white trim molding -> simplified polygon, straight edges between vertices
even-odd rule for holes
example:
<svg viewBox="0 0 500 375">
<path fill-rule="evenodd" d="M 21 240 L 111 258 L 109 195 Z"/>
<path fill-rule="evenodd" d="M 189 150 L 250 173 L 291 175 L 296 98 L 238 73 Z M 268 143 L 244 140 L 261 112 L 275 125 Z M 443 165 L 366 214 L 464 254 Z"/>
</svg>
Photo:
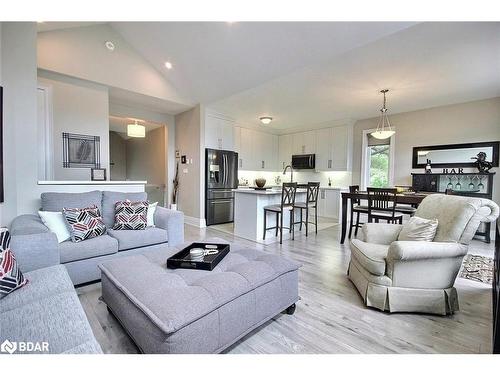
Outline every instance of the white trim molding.
<svg viewBox="0 0 500 375">
<path fill-rule="evenodd" d="M 369 160 L 368 155 L 368 149 L 367 144 L 368 134 L 377 130 L 374 128 L 372 129 L 367 129 L 363 130 L 362 135 L 361 162 L 361 169 L 360 190 L 366 190 L 369 181 L 368 170 L 366 164 Z M 392 187 L 394 183 L 395 155 L 395 134 L 390 138 L 389 161 L 389 168 L 388 185 Z M 396 131 L 395 126 L 392 130 Z"/>
<path fill-rule="evenodd" d="M 206 226 L 206 222 L 204 218 L 197 218 L 185 215 L 184 218 L 184 220 L 185 224 L 193 226 L 199 228 L 205 228 Z"/>
</svg>

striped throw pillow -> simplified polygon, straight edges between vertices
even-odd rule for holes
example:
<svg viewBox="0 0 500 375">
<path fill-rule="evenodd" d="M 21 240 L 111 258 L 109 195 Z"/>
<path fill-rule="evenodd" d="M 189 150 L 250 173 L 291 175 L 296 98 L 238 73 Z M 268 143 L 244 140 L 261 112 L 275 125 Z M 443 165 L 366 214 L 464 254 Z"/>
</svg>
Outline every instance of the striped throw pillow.
<svg viewBox="0 0 500 375">
<path fill-rule="evenodd" d="M 96 205 L 84 208 L 63 208 L 63 214 L 69 226 L 71 235 L 71 240 L 74 242 L 79 242 L 102 235 L 106 233 L 106 227 L 103 221 L 100 211 Z"/>
<path fill-rule="evenodd" d="M 134 202 L 126 200 L 128 201 L 120 201 L 115 204 L 115 221 L 113 229 L 118 230 L 142 230 L 146 229 L 147 225 L 147 215 L 149 204 L 149 202 L 145 201 L 138 201 Z"/>
<path fill-rule="evenodd" d="M 0 231 L 0 299 L 4 298 L 4 297 L 27 284 L 28 280 L 24 276 L 19 268 L 14 255 L 10 249 L 10 236 L 9 231 L 5 228 L 1 228 Z"/>
</svg>

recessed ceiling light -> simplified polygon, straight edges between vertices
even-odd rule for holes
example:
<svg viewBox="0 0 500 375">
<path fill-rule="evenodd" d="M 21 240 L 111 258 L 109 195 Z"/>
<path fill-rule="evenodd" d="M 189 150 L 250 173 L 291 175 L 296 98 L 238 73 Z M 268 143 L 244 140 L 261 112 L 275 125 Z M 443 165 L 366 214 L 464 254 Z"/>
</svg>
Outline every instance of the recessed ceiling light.
<svg viewBox="0 0 500 375">
<path fill-rule="evenodd" d="M 106 41 L 105 43 L 105 47 L 110 51 L 114 51 L 115 47 L 114 43 L 110 41 Z"/>
<path fill-rule="evenodd" d="M 262 124 L 266 125 L 270 124 L 273 119 L 272 117 L 268 116 L 262 116 L 264 117 L 260 117 L 260 120 Z"/>
<path fill-rule="evenodd" d="M 173 66 L 171 62 L 167 61 L 166 63 L 165 61 L 165 67 L 170 70 L 171 68 L 172 70 Z"/>
</svg>

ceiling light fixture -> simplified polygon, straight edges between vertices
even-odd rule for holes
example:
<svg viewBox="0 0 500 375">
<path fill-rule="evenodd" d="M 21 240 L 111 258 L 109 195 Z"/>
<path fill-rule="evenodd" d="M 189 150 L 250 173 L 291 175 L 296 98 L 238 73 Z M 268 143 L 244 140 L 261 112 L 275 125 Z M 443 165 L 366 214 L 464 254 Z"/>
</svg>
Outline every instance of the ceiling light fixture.
<svg viewBox="0 0 500 375">
<path fill-rule="evenodd" d="M 165 61 L 165 67 L 170 70 L 171 68 L 172 70 L 173 66 L 171 62 L 167 61 L 166 63 Z"/>
<path fill-rule="evenodd" d="M 134 124 L 128 124 L 127 127 L 127 136 L 135 138 L 145 138 L 145 126 L 137 123 L 137 119 L 136 121 L 135 119 Z"/>
<path fill-rule="evenodd" d="M 383 94 L 383 106 L 380 110 L 381 114 L 379 122 L 376 131 L 370 134 L 375 138 L 380 139 L 386 139 L 390 137 L 396 133 L 392 128 L 387 114 L 386 101 L 386 93 L 390 90 L 384 89 L 379 92 Z"/>
<path fill-rule="evenodd" d="M 110 41 L 106 41 L 105 43 L 105 47 L 110 51 L 114 51 L 115 50 L 115 46 L 113 42 Z"/>
<path fill-rule="evenodd" d="M 264 116 L 259 118 L 262 124 L 266 125 L 270 124 L 273 119 L 272 117 L 268 116 Z"/>
</svg>

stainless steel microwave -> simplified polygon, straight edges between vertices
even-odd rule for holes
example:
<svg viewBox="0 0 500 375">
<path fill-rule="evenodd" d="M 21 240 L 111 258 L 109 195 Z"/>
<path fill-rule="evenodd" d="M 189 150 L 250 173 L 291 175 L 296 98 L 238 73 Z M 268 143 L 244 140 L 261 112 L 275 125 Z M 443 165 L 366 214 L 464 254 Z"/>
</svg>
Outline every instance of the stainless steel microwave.
<svg viewBox="0 0 500 375">
<path fill-rule="evenodd" d="M 292 165 L 293 169 L 315 169 L 315 154 L 306 154 L 302 155 L 292 155 Z"/>
</svg>

